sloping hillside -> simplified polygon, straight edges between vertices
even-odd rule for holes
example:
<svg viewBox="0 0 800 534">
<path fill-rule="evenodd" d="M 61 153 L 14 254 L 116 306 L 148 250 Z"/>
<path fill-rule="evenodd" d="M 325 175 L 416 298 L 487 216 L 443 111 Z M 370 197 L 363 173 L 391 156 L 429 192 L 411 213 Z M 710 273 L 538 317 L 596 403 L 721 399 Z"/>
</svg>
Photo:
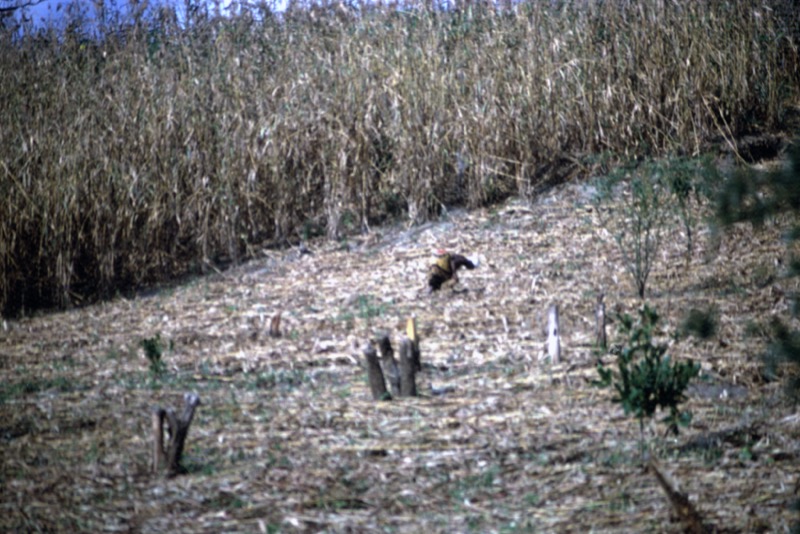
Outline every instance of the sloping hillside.
<svg viewBox="0 0 800 534">
<path fill-rule="evenodd" d="M 529 206 L 515 200 L 493 210 L 453 213 L 440 222 L 412 228 L 388 228 L 338 244 L 308 243 L 312 253 L 264 250 L 262 259 L 147 296 L 3 323 L 0 338 L 2 374 L 0 528 L 5 531 L 278 532 L 575 532 L 681 532 L 661 487 L 639 464 L 638 424 L 610 402 L 611 392 L 590 385 L 595 376 L 592 352 L 595 295 L 602 290 L 610 310 L 634 312 L 640 303 L 618 251 L 587 201 L 590 189 L 574 184 L 557 189 Z M 771 316 L 789 319 L 790 296 L 798 282 L 781 277 L 787 253 L 780 236 L 788 221 L 778 220 L 764 229 L 739 226 L 716 241 L 702 225 L 690 260 L 679 226 L 670 230 L 650 279 L 648 300 L 662 315 L 665 335 L 676 330 L 690 308 L 717 308 L 719 333 L 709 341 L 683 340 L 672 344 L 671 355 L 701 362 L 704 376 L 687 401 L 695 420 L 679 437 L 661 440 L 662 425 L 648 427 L 648 435 L 661 463 L 710 524 L 726 532 L 784 532 L 796 517 L 789 504 L 798 497 L 800 422 L 796 409 L 783 401 L 779 383 L 765 381 L 760 370 Z M 372 402 L 358 345 L 386 330 L 396 339 L 412 314 L 420 324 L 423 371 L 418 381 L 420 398 Z M 202 401 L 189 434 L 185 461 L 190 473 L 169 480 L 150 475 L 150 411 L 155 404 L 179 407 L 184 391 L 197 391 Z M 424 273 L 436 247 L 480 257 L 481 267 L 463 274 L 458 288 L 427 296 Z M 543 363 L 545 310 L 553 302 L 561 309 L 563 362 L 551 367 Z M 157 336 L 163 341 L 167 375 L 152 380 L 139 342 Z M 281 338 L 266 335 L 270 316 L 283 312 Z"/>
</svg>

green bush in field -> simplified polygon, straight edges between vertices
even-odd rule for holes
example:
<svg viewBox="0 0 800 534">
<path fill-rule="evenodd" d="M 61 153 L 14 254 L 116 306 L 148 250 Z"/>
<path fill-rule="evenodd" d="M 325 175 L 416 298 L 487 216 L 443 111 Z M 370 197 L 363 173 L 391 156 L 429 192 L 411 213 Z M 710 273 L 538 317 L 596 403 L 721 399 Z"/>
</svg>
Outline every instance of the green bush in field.
<svg viewBox="0 0 800 534">
<path fill-rule="evenodd" d="M 693 308 L 686 315 L 682 323 L 679 334 L 684 335 L 691 335 L 701 340 L 706 340 L 714 336 L 717 332 L 719 319 L 718 318 L 719 312 L 714 308 L 709 308 L 704 310 Z"/>
<path fill-rule="evenodd" d="M 699 374 L 700 366 L 690 360 L 685 362 L 673 361 L 667 353 L 667 344 L 654 342 L 655 329 L 659 319 L 657 312 L 645 304 L 639 311 L 639 317 L 636 321 L 628 314 L 619 316 L 620 332 L 624 337 L 621 349 L 617 355 L 616 370 L 605 366 L 602 362 L 598 362 L 597 369 L 600 378 L 595 384 L 604 387 L 613 386 L 616 392 L 613 402 L 621 404 L 626 414 L 634 415 L 639 421 L 641 443 L 644 451 L 644 420 L 652 417 L 658 408 L 669 411 L 663 419 L 668 431 L 677 434 L 679 427 L 688 425 L 691 420 L 691 412 L 679 410 L 679 405 L 685 401 L 685 391 L 690 381 Z"/>
<path fill-rule="evenodd" d="M 695 235 L 698 222 L 692 204 L 700 204 L 714 198 L 720 182 L 721 176 L 713 160 L 709 155 L 699 158 L 676 157 L 666 160 L 662 170 L 664 179 L 671 194 L 670 203 L 673 213 L 677 213 L 686 236 L 687 258 L 691 258 L 694 248 Z"/>
<path fill-rule="evenodd" d="M 699 203 L 711 197 L 718 174 L 709 158 L 670 158 L 663 160 L 650 160 L 643 162 L 632 162 L 613 169 L 609 174 L 595 181 L 597 193 L 593 200 L 602 225 L 612 237 L 622 256 L 623 262 L 633 281 L 640 298 L 644 298 L 650 273 L 658 257 L 663 234 L 679 219 L 685 232 L 687 243 L 687 261 L 692 256 L 696 221 L 691 203 Z"/>
<path fill-rule="evenodd" d="M 622 255 L 623 262 L 634 283 L 640 298 L 644 298 L 649 276 L 657 258 L 669 211 L 669 192 L 649 169 L 621 168 L 599 182 L 598 194 L 595 201 L 602 225 L 610 233 Z"/>
<path fill-rule="evenodd" d="M 160 334 L 156 334 L 156 336 L 142 339 L 139 343 L 143 349 L 149 364 L 150 373 L 152 378 L 158 378 L 164 375 L 166 371 L 166 364 L 163 358 L 164 349 Z"/>
</svg>

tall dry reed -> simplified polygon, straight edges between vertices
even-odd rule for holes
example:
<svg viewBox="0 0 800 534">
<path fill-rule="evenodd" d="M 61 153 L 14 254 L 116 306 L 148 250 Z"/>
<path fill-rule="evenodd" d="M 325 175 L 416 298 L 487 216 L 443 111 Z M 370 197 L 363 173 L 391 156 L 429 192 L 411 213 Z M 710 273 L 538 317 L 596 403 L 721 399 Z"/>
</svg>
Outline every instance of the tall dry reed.
<svg viewBox="0 0 800 534">
<path fill-rule="evenodd" d="M 339 6 L 295 8 L 280 16 L 264 8 L 225 18 L 194 12 L 184 25 L 167 9 L 131 21 L 90 27 L 77 17 L 66 32 L 45 31 L 3 36 L 0 71 L 0 311 L 10 314 L 44 305 L 66 305 L 169 278 L 217 261 L 237 260 L 254 254 L 260 243 L 294 239 L 322 228 L 333 239 L 400 212 L 413 221 L 424 220 L 449 205 L 481 206 L 510 194 L 532 195 L 547 182 L 582 170 L 592 154 L 603 152 L 625 157 L 701 153 L 713 138 L 778 125 L 786 102 L 798 90 L 797 33 L 778 10 L 788 2 L 651 2 L 527 2 L 502 11 L 476 6 L 450 12 L 366 6 L 357 12 Z"/>
</svg>

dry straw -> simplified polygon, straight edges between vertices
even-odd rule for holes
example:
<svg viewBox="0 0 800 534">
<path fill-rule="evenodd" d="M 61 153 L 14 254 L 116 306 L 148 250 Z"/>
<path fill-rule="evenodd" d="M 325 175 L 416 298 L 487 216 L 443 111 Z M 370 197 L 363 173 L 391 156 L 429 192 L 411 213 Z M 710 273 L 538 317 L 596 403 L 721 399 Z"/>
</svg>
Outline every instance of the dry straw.
<svg viewBox="0 0 800 534">
<path fill-rule="evenodd" d="M 41 305 L 64 305 L 187 272 L 210 261 L 237 260 L 253 253 L 255 244 L 296 238 L 301 229 L 323 228 L 333 238 L 399 213 L 419 222 L 454 204 L 480 206 L 512 194 L 532 195 L 546 182 L 579 170 L 592 153 L 609 152 L 624 157 L 703 151 L 712 138 L 779 123 L 787 96 L 797 91 L 798 71 L 795 22 L 780 15 L 791 2 L 653 2 L 523 2 L 507 10 L 475 6 L 449 11 L 365 5 L 358 9 L 330 6 L 295 7 L 280 16 L 263 7 L 225 18 L 197 12 L 182 26 L 173 12 L 162 10 L 130 22 L 108 19 L 95 32 L 77 16 L 66 33 L 32 32 L 23 36 L 3 35 L 0 67 L 0 310 L 10 314 Z"/>
</svg>

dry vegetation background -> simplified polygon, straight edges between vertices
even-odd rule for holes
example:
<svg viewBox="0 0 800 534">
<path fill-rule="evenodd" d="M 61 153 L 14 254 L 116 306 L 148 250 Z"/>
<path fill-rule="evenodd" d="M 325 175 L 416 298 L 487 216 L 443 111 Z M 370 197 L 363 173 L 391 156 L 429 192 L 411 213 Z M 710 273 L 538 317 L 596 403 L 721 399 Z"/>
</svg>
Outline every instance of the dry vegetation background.
<svg viewBox="0 0 800 534">
<path fill-rule="evenodd" d="M 249 256 L 264 241 L 284 242 L 324 232 L 332 238 L 397 215 L 419 223 L 453 205 L 482 206 L 515 193 L 531 199 L 546 183 L 589 172 L 599 153 L 614 159 L 704 152 L 712 141 L 779 125 L 798 80 L 797 25 L 792 2 L 525 2 L 508 11 L 473 8 L 451 13 L 414 8 L 362 6 L 361 11 L 299 7 L 277 16 L 265 6 L 226 19 L 195 8 L 183 26 L 169 8 L 124 21 L 106 13 L 97 27 L 88 23 L 75 8 L 64 33 L 40 31 L 21 37 L 5 32 L 0 57 L 0 197 L 0 309 L 6 315 L 46 306 L 83 302 Z"/>
<path fill-rule="evenodd" d="M 779 128 L 798 86 L 797 52 L 780 7 L 734 1 L 701 3 L 522 4 L 514 12 L 473 9 L 457 13 L 375 9 L 361 13 L 297 9 L 280 18 L 266 11 L 224 19 L 198 14 L 188 30 L 164 11 L 91 41 L 75 25 L 62 41 L 47 33 L 6 42 L 0 55 L 0 197 L 0 303 L 8 315 L 0 330 L 0 531 L 259 532 L 512 532 L 555 531 L 680 532 L 664 493 L 639 463 L 638 424 L 610 402 L 611 392 L 594 388 L 593 311 L 597 291 L 604 291 L 609 308 L 633 313 L 641 303 L 623 259 L 591 198 L 595 188 L 574 176 L 599 175 L 619 162 L 640 157 L 695 155 L 748 133 Z M 671 218 L 648 285 L 648 301 L 663 315 L 663 339 L 670 339 L 690 309 L 715 309 L 720 326 L 714 338 L 671 340 L 670 354 L 697 360 L 704 370 L 686 402 L 695 419 L 677 438 L 656 439 L 663 427 L 647 426 L 654 453 L 711 524 L 725 532 L 785 532 L 797 521 L 800 420 L 759 358 L 768 344 L 773 316 L 799 328 L 789 309 L 799 280 L 783 277 L 790 252 L 781 237 L 797 221 L 784 214 L 758 229 L 743 223 L 720 235 L 711 231 L 712 202 L 693 202 L 694 249 L 688 254 L 685 227 Z M 357 344 L 388 331 L 395 340 L 412 314 L 420 325 L 423 364 L 419 398 L 372 402 Z M 185 475 L 166 480 L 150 473 L 150 411 L 155 404 L 178 406 L 184 391 L 197 391 L 202 401 L 188 436 Z M 425 269 L 439 246 L 479 257 L 482 266 L 463 275 L 458 290 L 425 295 Z M 564 362 L 551 367 L 542 362 L 544 310 L 555 301 L 561 307 Z M 140 342 L 159 335 L 166 374 L 151 376 Z M 36 306 L 89 300 L 124 293 L 68 312 L 30 313 Z M 204 268 L 211 273 L 145 292 L 127 291 Z M 267 336 L 269 317 L 283 312 L 281 338 Z M 312 253 L 272 245 L 303 239 Z M 237 259 L 243 262 L 224 271 L 214 266 Z"/>
</svg>

